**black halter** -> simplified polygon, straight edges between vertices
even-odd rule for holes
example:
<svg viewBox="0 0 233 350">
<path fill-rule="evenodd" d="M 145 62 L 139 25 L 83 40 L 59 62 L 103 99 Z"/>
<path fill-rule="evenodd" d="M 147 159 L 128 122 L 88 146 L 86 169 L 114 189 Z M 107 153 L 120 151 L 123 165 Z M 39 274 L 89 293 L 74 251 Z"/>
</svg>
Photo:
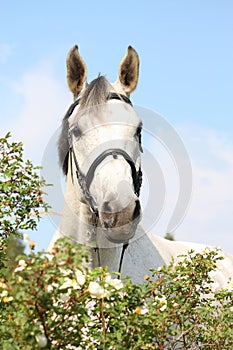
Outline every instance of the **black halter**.
<svg viewBox="0 0 233 350">
<path fill-rule="evenodd" d="M 88 204 L 89 204 L 92 215 L 92 219 L 93 233 L 95 236 L 97 227 L 99 215 L 97 206 L 93 197 L 90 192 L 90 187 L 93 180 L 95 171 L 98 166 L 109 156 L 116 158 L 121 155 L 127 162 L 131 168 L 134 190 L 135 194 L 139 197 L 142 180 L 142 172 L 140 167 L 138 171 L 136 168 L 133 160 L 127 152 L 123 150 L 118 148 L 114 148 L 103 151 L 93 162 L 89 168 L 86 175 L 81 171 L 80 167 L 75 154 L 73 147 L 72 137 L 72 133 L 69 129 L 69 147 L 71 166 L 72 170 L 72 157 L 74 160 L 75 166 L 77 179 L 82 192 Z M 109 93 L 107 100 L 115 99 L 122 100 L 132 106 L 132 103 L 128 97 L 124 95 L 115 93 Z M 77 99 L 70 107 L 67 113 L 69 117 L 73 112 L 75 108 L 79 103 L 80 99 Z M 128 242 L 123 245 L 122 253 L 120 260 L 119 271 L 120 273 L 123 259 L 124 253 L 128 245 Z M 137 132 L 138 140 L 141 152 L 142 151 L 141 142 L 141 127 Z M 96 247 L 98 254 L 99 264 L 100 266 L 100 262 L 99 249 Z"/>
<path fill-rule="evenodd" d="M 69 131 L 69 148 L 74 160 L 76 169 L 76 173 L 78 181 L 82 191 L 85 198 L 89 204 L 92 211 L 96 211 L 97 209 L 94 203 L 95 202 L 93 198 L 90 193 L 90 188 L 94 175 L 96 169 L 102 162 L 106 157 L 111 156 L 115 158 L 119 155 L 124 157 L 124 158 L 131 167 L 132 176 L 135 194 L 139 197 L 142 180 L 142 174 L 141 169 L 137 170 L 133 160 L 127 152 L 123 150 L 118 148 L 114 148 L 103 151 L 93 162 L 90 167 L 86 175 L 83 174 L 79 166 L 73 147 L 72 136 L 71 131 Z M 109 93 L 107 100 L 115 99 L 122 100 L 132 106 L 132 103 L 128 97 L 124 95 L 120 94 L 113 93 Z M 75 108 L 79 103 L 79 98 L 71 106 L 68 111 L 68 117 L 72 114 Z M 142 152 L 141 141 L 141 128 L 137 132 L 140 149 Z"/>
</svg>

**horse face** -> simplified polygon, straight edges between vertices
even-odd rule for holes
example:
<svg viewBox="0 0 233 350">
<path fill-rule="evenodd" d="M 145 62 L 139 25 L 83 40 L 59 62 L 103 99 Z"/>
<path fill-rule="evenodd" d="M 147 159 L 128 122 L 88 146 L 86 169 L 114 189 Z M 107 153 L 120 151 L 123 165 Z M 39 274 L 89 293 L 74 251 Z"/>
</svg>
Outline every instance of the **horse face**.
<svg viewBox="0 0 233 350">
<path fill-rule="evenodd" d="M 82 173 L 86 177 L 89 193 L 99 214 L 99 223 L 109 240 L 116 242 L 123 242 L 129 240 L 133 236 L 141 215 L 140 203 L 135 188 L 140 180 L 137 176 L 140 169 L 140 145 L 137 131 L 140 128 L 141 122 L 133 110 L 134 109 L 123 101 L 112 100 L 103 105 L 96 112 L 96 108 L 80 111 L 70 118 L 70 130 L 74 130 L 73 141 L 74 151 Z"/>
</svg>

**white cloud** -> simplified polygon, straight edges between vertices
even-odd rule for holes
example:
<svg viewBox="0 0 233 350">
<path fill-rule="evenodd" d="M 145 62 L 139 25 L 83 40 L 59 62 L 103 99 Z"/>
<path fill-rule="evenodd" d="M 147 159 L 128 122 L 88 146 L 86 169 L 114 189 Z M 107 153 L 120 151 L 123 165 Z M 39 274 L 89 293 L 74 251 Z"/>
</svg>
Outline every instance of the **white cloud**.
<svg viewBox="0 0 233 350">
<path fill-rule="evenodd" d="M 175 233 L 176 240 L 184 240 L 210 244 L 216 246 L 220 246 L 227 251 L 233 252 L 233 190 L 233 143 L 225 137 L 213 130 L 204 129 L 192 126 L 180 128 L 182 136 L 189 152 L 193 168 L 193 196 L 189 210 L 184 221 Z"/>
<path fill-rule="evenodd" d="M 10 45 L 6 44 L 0 43 L 0 63 L 5 63 L 12 53 L 12 47 Z"/>
<path fill-rule="evenodd" d="M 222 247 L 225 250 L 233 253 L 233 164 L 233 142 L 224 135 L 212 129 L 205 129 L 200 126 L 190 125 L 175 128 L 183 140 L 191 160 L 193 173 L 193 188 L 191 201 L 188 209 L 183 221 L 174 233 L 176 240 L 188 241 Z M 179 185 L 177 169 L 172 161 L 172 157 L 163 145 L 150 142 L 150 149 L 155 159 L 159 162 L 164 178 L 166 186 L 166 194 L 164 210 L 161 216 L 152 229 L 153 234 L 164 236 L 169 222 L 173 213 L 178 196 L 179 190 Z M 154 202 L 158 201 L 159 188 L 156 173 L 153 182 L 153 194 Z M 150 215 L 153 220 L 153 209 Z M 148 214 L 146 208 L 144 214 Z"/>
<path fill-rule="evenodd" d="M 41 64 L 23 75 L 20 80 L 11 84 L 14 95 L 20 97 L 21 101 L 17 112 L 14 106 L 14 113 L 18 114 L 11 119 L 7 118 L 7 126 L 6 130 L 10 130 L 14 139 L 23 141 L 25 150 L 25 156 L 35 161 L 40 162 L 45 148 L 50 138 L 59 126 L 66 109 L 69 102 L 68 89 L 59 82 L 54 76 L 52 66 L 48 64 Z"/>
</svg>

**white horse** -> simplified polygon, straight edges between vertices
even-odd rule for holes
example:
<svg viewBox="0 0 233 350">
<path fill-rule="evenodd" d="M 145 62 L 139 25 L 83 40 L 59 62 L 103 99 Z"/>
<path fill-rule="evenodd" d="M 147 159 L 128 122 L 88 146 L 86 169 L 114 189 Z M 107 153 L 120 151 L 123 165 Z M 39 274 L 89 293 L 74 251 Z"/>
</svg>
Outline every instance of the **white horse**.
<svg viewBox="0 0 233 350">
<path fill-rule="evenodd" d="M 86 66 L 78 51 L 78 47 L 74 46 L 67 56 L 67 78 L 69 87 L 74 97 L 74 101 L 63 120 L 61 134 L 58 147 L 59 151 L 60 164 L 66 177 L 66 186 L 64 210 L 61 222 L 50 243 L 50 250 L 58 238 L 68 235 L 84 245 L 90 252 L 91 258 L 90 269 L 99 266 L 108 266 L 109 271 L 120 271 L 123 276 L 130 276 L 134 283 L 141 283 L 149 270 L 169 263 L 171 258 L 175 258 L 191 249 L 200 250 L 205 246 L 190 243 L 169 241 L 160 237 L 151 235 L 138 225 L 141 215 L 139 196 L 142 176 L 140 159 L 141 145 L 140 135 L 142 123 L 135 112 L 129 98 L 130 94 L 137 86 L 139 71 L 139 59 L 135 50 L 130 45 L 126 55 L 120 63 L 117 82 L 110 84 L 105 77 L 100 76 L 89 84 L 86 83 L 87 73 Z M 216 272 L 215 279 L 222 287 L 233 273 L 233 257 L 229 254 L 223 252 L 224 258 L 221 262 L 221 270 Z"/>
</svg>

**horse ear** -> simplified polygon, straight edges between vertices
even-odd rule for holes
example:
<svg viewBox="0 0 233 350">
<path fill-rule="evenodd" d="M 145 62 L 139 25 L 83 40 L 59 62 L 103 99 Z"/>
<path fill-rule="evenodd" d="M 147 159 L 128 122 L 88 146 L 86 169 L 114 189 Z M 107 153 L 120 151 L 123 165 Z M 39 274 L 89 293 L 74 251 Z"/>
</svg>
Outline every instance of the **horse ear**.
<svg viewBox="0 0 233 350">
<path fill-rule="evenodd" d="M 128 50 L 127 53 L 120 63 L 118 74 L 118 78 L 124 91 L 126 94 L 130 94 L 136 88 L 138 80 L 139 74 L 139 58 L 137 53 L 132 46 L 128 46 Z"/>
<path fill-rule="evenodd" d="M 87 71 L 85 63 L 79 54 L 77 45 L 75 45 L 69 52 L 67 58 L 66 65 L 67 63 L 67 79 L 68 85 L 71 91 L 74 95 L 74 96 L 78 96 L 85 84 L 87 76 Z"/>
</svg>

